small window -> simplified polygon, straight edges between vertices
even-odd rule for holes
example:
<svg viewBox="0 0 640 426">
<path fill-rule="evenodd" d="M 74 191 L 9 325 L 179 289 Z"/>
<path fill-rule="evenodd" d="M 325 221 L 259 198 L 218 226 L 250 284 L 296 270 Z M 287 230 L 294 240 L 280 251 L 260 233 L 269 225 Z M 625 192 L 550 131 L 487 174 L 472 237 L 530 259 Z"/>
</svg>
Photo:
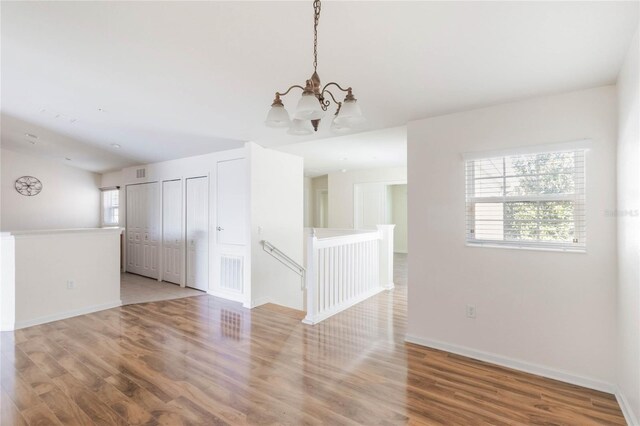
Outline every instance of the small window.
<svg viewBox="0 0 640 426">
<path fill-rule="evenodd" d="M 103 226 L 119 226 L 119 190 L 117 189 L 102 190 L 102 222 Z"/>
<path fill-rule="evenodd" d="M 585 202 L 585 150 L 543 152 L 532 154 L 499 156 L 466 160 L 467 243 L 471 245 L 496 245 L 512 247 L 524 247 L 578 251 L 584 251 L 586 246 Z"/>
</svg>

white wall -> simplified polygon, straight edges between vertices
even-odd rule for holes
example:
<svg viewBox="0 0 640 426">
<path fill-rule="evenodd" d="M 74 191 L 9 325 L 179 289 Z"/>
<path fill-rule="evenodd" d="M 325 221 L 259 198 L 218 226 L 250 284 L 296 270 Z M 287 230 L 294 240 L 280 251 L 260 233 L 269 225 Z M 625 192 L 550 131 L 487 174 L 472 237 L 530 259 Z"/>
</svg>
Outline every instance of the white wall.
<svg viewBox="0 0 640 426">
<path fill-rule="evenodd" d="M 312 178 L 305 176 L 303 181 L 304 201 L 304 212 L 303 223 L 305 228 L 312 226 L 312 218 L 313 209 L 312 185 Z"/>
<path fill-rule="evenodd" d="M 407 196 L 407 184 L 402 185 L 393 185 L 390 187 L 391 193 L 391 223 L 395 224 L 394 233 L 394 252 L 399 253 L 408 253 L 408 241 Z"/>
<path fill-rule="evenodd" d="M 610 390 L 615 380 L 616 304 L 616 221 L 604 212 L 616 206 L 616 88 L 611 86 L 553 96 L 543 97 L 412 122 L 408 125 L 409 245 L 410 254 L 408 340 L 482 358 L 589 386 Z M 592 148 L 587 157 L 587 254 L 465 246 L 465 177 L 462 153 L 578 140 L 585 138 L 592 139 Z M 468 319 L 465 314 L 466 304 L 476 305 L 477 319 Z"/>
<path fill-rule="evenodd" d="M 640 134 L 639 130 L 640 114 L 639 55 L 640 41 L 636 33 L 618 80 L 618 204 L 617 208 L 618 226 L 618 343 L 617 376 L 618 386 L 623 397 L 628 421 L 633 424 L 640 424 Z"/>
<path fill-rule="evenodd" d="M 23 230 L 78 228 L 88 228 L 100 226 L 100 175 L 45 159 L 38 158 L 3 149 L 1 149 L 1 194 L 0 231 Z M 39 178 L 43 185 L 42 191 L 36 196 L 24 196 L 15 191 L 15 179 L 27 175 Z"/>
<path fill-rule="evenodd" d="M 345 173 L 339 172 L 328 174 L 329 204 L 329 227 L 333 228 L 350 229 L 354 227 L 354 185 L 360 183 L 373 183 L 377 182 L 394 183 L 398 184 L 407 182 L 407 167 L 397 167 L 395 168 L 386 168 L 354 171 Z"/>
<path fill-rule="evenodd" d="M 251 291 L 252 307 L 265 303 L 273 303 L 299 310 L 303 309 L 303 292 L 301 288 L 301 277 L 262 250 L 261 241 L 266 239 L 302 266 L 303 259 L 303 158 L 260 147 L 253 143 L 249 143 L 250 176 L 251 198 L 251 265 L 252 287 Z"/>
<path fill-rule="evenodd" d="M 313 227 L 320 227 L 321 223 L 319 197 L 319 193 L 324 190 L 328 190 L 328 175 L 325 175 L 312 178 L 311 191 L 311 223 Z"/>
<path fill-rule="evenodd" d="M 119 170 L 117 171 L 105 173 L 101 175 L 101 182 L 100 187 L 103 188 L 113 187 L 122 185 L 122 171 Z"/>
<path fill-rule="evenodd" d="M 16 232 L 14 235 L 2 235 L 3 269 L 13 270 L 8 275 L 3 271 L 1 286 L 3 295 L 13 295 L 14 313 L 3 307 L 2 327 L 5 329 L 26 327 L 99 310 L 120 306 L 120 231 L 116 229 L 87 229 L 79 230 Z M 14 260 L 12 263 L 5 260 L 5 256 Z M 68 284 L 69 280 L 73 282 L 72 289 Z M 12 319 L 6 316 L 14 315 Z"/>
</svg>

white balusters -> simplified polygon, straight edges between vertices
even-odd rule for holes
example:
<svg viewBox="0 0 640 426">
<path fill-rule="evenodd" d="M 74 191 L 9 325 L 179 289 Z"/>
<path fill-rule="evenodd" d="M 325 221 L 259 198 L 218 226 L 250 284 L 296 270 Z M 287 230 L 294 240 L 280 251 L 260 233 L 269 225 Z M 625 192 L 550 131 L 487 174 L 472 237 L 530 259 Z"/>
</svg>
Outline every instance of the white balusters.
<svg viewBox="0 0 640 426">
<path fill-rule="evenodd" d="M 312 231 L 308 237 L 306 270 L 307 314 L 303 322 L 310 324 L 315 324 L 376 294 L 393 284 L 387 272 L 393 272 L 393 225 L 380 225 L 378 230 L 369 232 L 355 231 L 349 234 L 336 231 L 330 236 L 320 239 Z M 391 253 L 391 263 L 389 263 L 389 253 Z"/>
</svg>

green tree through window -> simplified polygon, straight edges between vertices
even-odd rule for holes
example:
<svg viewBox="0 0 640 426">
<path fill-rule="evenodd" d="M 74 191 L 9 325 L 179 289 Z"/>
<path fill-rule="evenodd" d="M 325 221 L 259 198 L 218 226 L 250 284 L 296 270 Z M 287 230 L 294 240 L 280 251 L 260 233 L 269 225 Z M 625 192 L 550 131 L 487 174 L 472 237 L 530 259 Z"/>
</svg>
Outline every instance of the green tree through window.
<svg viewBox="0 0 640 426">
<path fill-rule="evenodd" d="M 560 200 L 558 201 L 506 202 L 504 206 L 504 222 L 505 240 L 573 241 L 574 233 L 574 216 L 575 202 Z M 513 173 L 513 186 L 505 188 L 506 196 L 513 195 L 573 194 L 575 190 L 574 172 L 575 168 L 575 156 L 573 152 L 558 152 L 529 156 L 511 157 L 511 162 Z M 507 176 L 507 181 L 512 180 Z"/>
</svg>

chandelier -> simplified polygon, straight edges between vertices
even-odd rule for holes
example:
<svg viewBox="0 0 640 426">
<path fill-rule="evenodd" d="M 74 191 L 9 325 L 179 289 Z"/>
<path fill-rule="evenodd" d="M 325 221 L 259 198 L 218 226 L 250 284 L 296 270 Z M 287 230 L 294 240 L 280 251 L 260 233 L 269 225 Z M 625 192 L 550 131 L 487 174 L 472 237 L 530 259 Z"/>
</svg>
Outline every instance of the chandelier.
<svg viewBox="0 0 640 426">
<path fill-rule="evenodd" d="M 365 121 L 351 87 L 344 88 L 335 82 L 331 82 L 321 87 L 321 82 L 317 70 L 317 42 L 318 26 L 321 8 L 321 0 L 315 0 L 313 4 L 314 10 L 314 59 L 313 63 L 314 71 L 310 79 L 306 80 L 305 86 L 293 85 L 283 92 L 276 92 L 275 97 L 267 116 L 265 124 L 269 127 L 280 128 L 289 128 L 287 133 L 295 135 L 306 135 L 318 130 L 320 122 L 332 101 L 337 106 L 331 126 L 331 130 L 338 132 L 345 132 L 357 128 L 362 125 Z M 302 89 L 302 95 L 298 103 L 292 120 L 282 102 L 281 97 L 286 96 L 292 89 Z M 346 94 L 343 102 L 339 102 L 329 88 L 334 88 Z"/>
</svg>

